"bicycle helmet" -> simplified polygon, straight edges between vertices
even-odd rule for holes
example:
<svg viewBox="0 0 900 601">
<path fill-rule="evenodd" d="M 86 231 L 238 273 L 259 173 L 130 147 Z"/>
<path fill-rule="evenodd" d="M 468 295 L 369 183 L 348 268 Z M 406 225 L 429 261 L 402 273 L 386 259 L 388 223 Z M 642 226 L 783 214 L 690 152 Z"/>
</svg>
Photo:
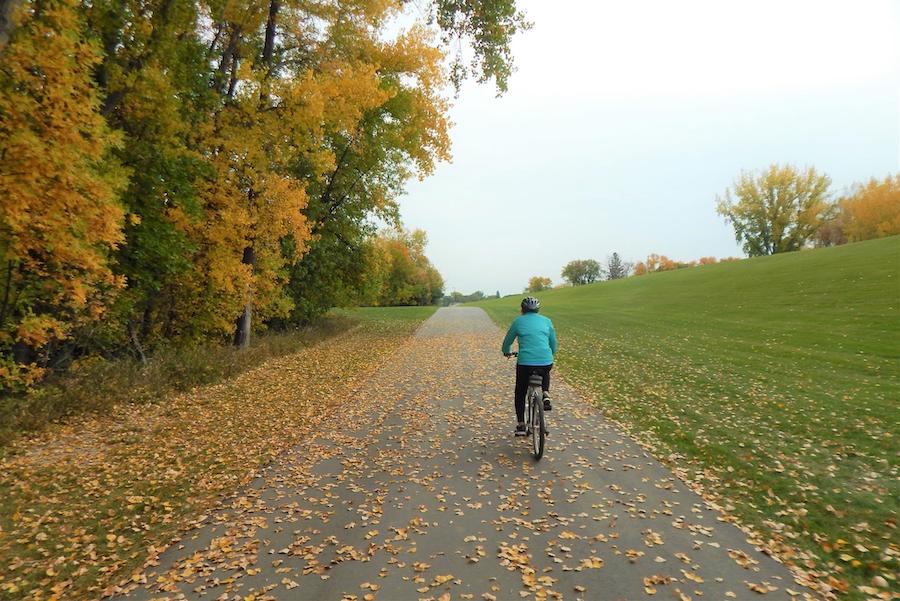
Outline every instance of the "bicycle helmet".
<svg viewBox="0 0 900 601">
<path fill-rule="evenodd" d="M 529 296 L 522 300 L 521 305 L 522 310 L 528 312 L 538 312 L 540 308 L 540 302 L 538 299 Z"/>
</svg>

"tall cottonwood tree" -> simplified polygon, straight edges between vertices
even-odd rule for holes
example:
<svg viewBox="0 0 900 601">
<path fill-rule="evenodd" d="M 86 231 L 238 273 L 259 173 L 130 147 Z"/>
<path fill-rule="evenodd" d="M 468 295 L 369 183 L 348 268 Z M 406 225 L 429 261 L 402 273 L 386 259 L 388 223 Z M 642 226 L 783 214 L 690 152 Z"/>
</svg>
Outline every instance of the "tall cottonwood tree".
<svg viewBox="0 0 900 601">
<path fill-rule="evenodd" d="M 750 256 L 766 255 L 797 250 L 806 245 L 816 232 L 827 207 L 828 191 L 831 181 L 826 175 L 819 174 L 812 167 L 801 171 L 790 165 L 774 164 L 759 173 L 744 172 L 717 202 L 717 212 L 732 224 L 737 242 L 741 242 L 745 252 Z"/>
</svg>

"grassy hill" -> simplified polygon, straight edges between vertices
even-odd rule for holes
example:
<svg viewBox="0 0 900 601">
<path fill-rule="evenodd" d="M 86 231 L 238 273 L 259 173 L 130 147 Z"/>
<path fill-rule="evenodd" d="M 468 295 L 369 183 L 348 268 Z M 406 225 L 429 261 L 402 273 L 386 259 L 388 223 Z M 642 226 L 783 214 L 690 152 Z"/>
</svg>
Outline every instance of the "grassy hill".
<svg viewBox="0 0 900 601">
<path fill-rule="evenodd" d="M 793 537 L 805 553 L 814 554 L 817 568 L 832 575 L 837 589 L 849 584 L 852 596 L 863 595 L 857 588 L 879 575 L 889 580 L 897 568 L 896 524 L 900 443 L 900 236 L 867 242 L 653 274 L 542 293 L 543 313 L 554 320 L 560 339 L 559 364 L 567 379 L 592 396 L 600 407 L 664 456 L 689 464 L 710 489 L 725 494 L 735 506 L 734 512 L 777 541 Z M 517 314 L 519 296 L 478 303 L 503 327 Z M 565 398 L 558 405 L 565 412 Z"/>
</svg>

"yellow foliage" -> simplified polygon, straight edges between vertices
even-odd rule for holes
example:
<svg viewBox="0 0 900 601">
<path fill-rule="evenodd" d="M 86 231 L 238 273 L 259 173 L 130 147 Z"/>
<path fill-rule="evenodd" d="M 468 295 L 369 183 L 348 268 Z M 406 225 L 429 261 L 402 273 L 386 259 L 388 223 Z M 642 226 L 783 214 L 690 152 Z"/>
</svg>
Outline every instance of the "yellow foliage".
<svg viewBox="0 0 900 601">
<path fill-rule="evenodd" d="M 0 385 L 32 379 L 51 356 L 47 344 L 70 337 L 83 324 L 104 324 L 118 345 L 146 341 L 148 350 L 163 338 L 198 338 L 230 334 L 245 307 L 251 306 L 255 324 L 291 313 L 293 301 L 287 280 L 319 235 L 324 220 L 339 221 L 340 235 L 358 239 L 369 214 L 391 219 L 396 213 L 395 199 L 408 177 L 432 173 L 436 161 L 449 159 L 446 80 L 440 43 L 425 26 L 388 36 L 387 25 L 406 5 L 402 0 L 278 3 L 271 0 L 229 0 L 212 3 L 152 3 L 130 0 L 104 5 L 67 0 L 22 1 L 22 9 L 0 58 L 0 196 Z M 436 270 L 417 264 L 414 292 L 402 291 L 418 301 L 441 287 Z M 403 252 L 395 252 L 401 263 L 422 261 Z"/>
<path fill-rule="evenodd" d="M 25 4 L 14 33 L 0 56 L 4 68 L 0 73 L 0 198 L 0 259 L 4 270 L 0 278 L 0 325 L 6 341 L 15 340 L 34 351 L 54 339 L 64 338 L 80 322 L 100 316 L 111 293 L 124 285 L 124 281 L 113 274 L 108 263 L 108 253 L 121 243 L 124 214 L 116 195 L 124 180 L 124 173 L 108 158 L 107 150 L 118 142 L 97 112 L 99 98 L 91 79 L 98 57 L 95 47 L 81 36 L 75 0 L 49 0 L 38 6 Z"/>
</svg>

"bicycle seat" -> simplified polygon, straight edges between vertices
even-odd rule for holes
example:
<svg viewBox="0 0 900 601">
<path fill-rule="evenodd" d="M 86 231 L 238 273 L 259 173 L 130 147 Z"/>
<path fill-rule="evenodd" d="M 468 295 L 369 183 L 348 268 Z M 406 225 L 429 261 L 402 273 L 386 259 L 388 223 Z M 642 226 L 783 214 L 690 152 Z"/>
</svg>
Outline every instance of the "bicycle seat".
<svg viewBox="0 0 900 601">
<path fill-rule="evenodd" d="M 541 375 L 533 374 L 530 377 L 529 381 L 529 385 L 534 386 L 541 386 L 543 383 L 543 379 Z"/>
</svg>

